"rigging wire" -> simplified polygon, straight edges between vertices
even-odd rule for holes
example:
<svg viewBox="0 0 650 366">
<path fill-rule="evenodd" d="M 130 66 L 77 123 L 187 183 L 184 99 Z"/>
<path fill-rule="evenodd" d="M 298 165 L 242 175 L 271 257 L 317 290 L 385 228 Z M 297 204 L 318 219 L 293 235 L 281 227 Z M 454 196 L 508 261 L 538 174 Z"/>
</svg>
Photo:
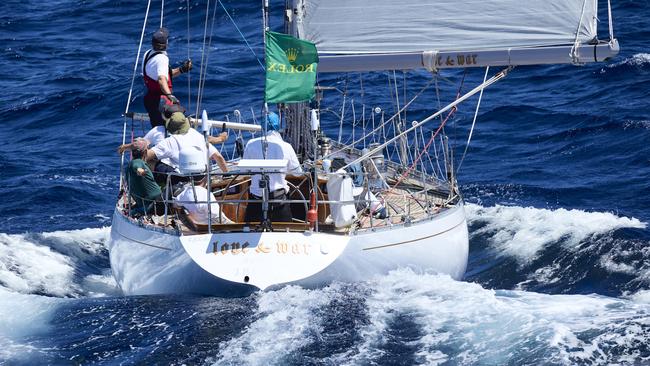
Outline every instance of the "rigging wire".
<svg viewBox="0 0 650 366">
<path fill-rule="evenodd" d="M 187 59 L 191 61 L 190 48 L 190 36 L 191 38 L 190 29 L 190 4 L 189 0 L 186 0 L 187 20 Z M 188 96 L 187 107 L 187 111 L 191 111 L 191 73 L 189 72 L 187 73 L 187 77 L 188 91 L 187 89 Z"/>
<path fill-rule="evenodd" d="M 443 129 L 448 120 L 454 115 L 457 110 L 456 106 L 452 107 L 447 115 L 438 128 L 433 134 L 416 159 L 413 160 L 411 165 L 405 170 L 397 181 L 388 193 L 389 193 L 399 185 L 410 173 L 417 165 L 419 161 L 428 150 L 430 146 L 433 142 L 435 138 Z M 459 100 L 462 88 L 465 78 L 465 74 L 464 74 L 457 93 L 456 100 L 457 101 Z M 417 131 L 417 124 L 414 124 L 415 131 Z"/>
<path fill-rule="evenodd" d="M 612 17 L 611 1 L 609 0 L 608 1 L 607 3 L 608 7 L 608 22 L 609 30 L 610 42 L 614 40 L 613 22 Z"/>
<path fill-rule="evenodd" d="M 129 90 L 127 102 L 124 114 L 126 115 L 128 113 L 131 101 L 135 77 L 136 77 L 137 69 L 138 64 L 145 32 L 147 22 L 151 3 L 151 0 L 149 0 L 147 4 L 147 8 L 145 14 L 142 30 L 135 62 L 132 77 L 131 84 Z M 123 177 L 124 153 L 121 154 L 120 169 L 120 188 L 123 183 Z M 123 131 L 122 144 L 126 144 L 126 133 L 127 119 L 125 115 L 123 127 Z"/>
<path fill-rule="evenodd" d="M 160 21 L 160 28 L 164 27 L 163 26 L 164 12 L 165 0 L 161 0 L 161 4 Z"/>
<path fill-rule="evenodd" d="M 508 72 L 514 68 L 514 66 L 509 66 L 496 74 L 484 83 L 483 83 L 466 93 L 455 101 L 429 116 L 408 129 L 388 140 L 365 154 L 343 166 L 342 168 L 346 168 L 351 165 L 362 161 L 373 155 L 386 146 L 392 143 L 401 137 L 402 134 L 406 134 L 411 132 L 415 129 L 424 124 L 429 122 L 444 113 L 448 111 L 477 93 L 482 89 L 488 87 L 507 76 Z"/>
<path fill-rule="evenodd" d="M 586 10 L 586 6 L 587 0 L 584 0 L 580 17 L 579 23 L 575 33 L 575 38 L 574 43 L 570 51 L 570 56 L 574 64 L 580 64 L 580 59 L 579 50 L 580 42 L 579 38 L 580 34 L 580 30 L 582 27 L 584 16 Z"/>
<path fill-rule="evenodd" d="M 204 70 L 206 67 L 205 63 L 205 59 L 206 47 L 205 49 L 207 34 L 207 30 L 209 15 L 210 4 L 210 0 L 208 0 L 206 4 L 206 14 L 204 24 L 203 44 L 202 48 L 200 69 L 199 76 L 199 85 L 197 93 L 196 109 L 195 116 L 199 117 L 199 111 L 202 95 L 202 91 L 201 87 L 204 76 Z"/>
<path fill-rule="evenodd" d="M 480 91 L 478 100 L 473 119 L 471 127 L 466 146 L 464 150 L 463 154 L 456 170 L 456 175 L 459 172 L 468 150 L 473 133 L 478 114 L 482 98 L 483 93 L 484 89 Z M 485 82 L 487 78 L 489 71 L 489 66 L 487 66 L 485 72 L 483 82 Z"/>
<path fill-rule="evenodd" d="M 415 96 L 396 113 L 394 114 L 387 120 L 384 119 L 384 110 L 382 113 L 381 124 L 372 130 L 370 133 L 375 133 L 382 129 L 385 141 L 386 135 L 385 126 L 392 121 L 401 114 L 402 110 L 407 108 L 433 83 L 435 79 L 433 77 L 423 88 L 418 91 Z M 344 151 L 344 149 L 340 149 L 332 152 L 323 158 L 329 157 L 340 152 Z M 361 138 L 350 143 L 349 145 L 354 146 L 363 140 Z M 339 138 L 342 133 L 342 119 L 339 128 Z M 343 105 L 345 105 L 345 97 L 346 93 L 344 93 L 344 101 Z M 340 138 L 338 142 L 340 143 Z M 341 118 L 343 118 L 341 114 Z"/>
<path fill-rule="evenodd" d="M 225 13 L 232 23 L 249 49 L 250 50 L 262 69 L 262 70 L 266 70 L 262 62 L 253 49 L 246 38 L 243 33 L 237 25 L 235 21 L 227 10 L 226 8 L 221 1 L 222 0 L 218 0 L 219 5 L 220 4 L 223 9 Z"/>
</svg>

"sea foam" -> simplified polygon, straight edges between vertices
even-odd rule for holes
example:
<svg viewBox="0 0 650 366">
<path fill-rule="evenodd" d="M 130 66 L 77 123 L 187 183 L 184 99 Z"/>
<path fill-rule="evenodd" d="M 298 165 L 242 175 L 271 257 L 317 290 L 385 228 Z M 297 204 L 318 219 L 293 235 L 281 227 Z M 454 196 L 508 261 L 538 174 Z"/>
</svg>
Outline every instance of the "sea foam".
<svg viewBox="0 0 650 366">
<path fill-rule="evenodd" d="M 620 217 L 608 212 L 590 212 L 574 209 L 569 210 L 562 208 L 553 210 L 528 207 L 504 206 L 498 205 L 490 207 L 484 207 L 473 204 L 467 204 L 466 208 L 469 224 L 477 228 L 469 231 L 471 235 L 486 235 L 490 238 L 491 244 L 497 250 L 499 254 L 511 256 L 521 261 L 528 261 L 535 258 L 538 253 L 547 245 L 562 240 L 567 247 L 577 247 L 583 240 L 621 228 L 646 228 L 646 224 L 635 218 Z"/>
<path fill-rule="evenodd" d="M 114 282 L 107 267 L 102 275 L 94 274 L 82 274 L 83 278 L 77 278 L 79 274 L 78 267 L 80 262 L 95 260 L 97 256 L 106 255 L 105 243 L 109 232 L 108 228 L 62 231 L 37 234 L 0 234 L 0 283 L 5 289 L 25 294 L 36 294 L 59 297 L 76 297 L 90 295 L 102 295 L 98 289 L 102 287 L 107 291 L 115 288 Z M 89 285 L 90 292 L 83 288 L 85 284 Z M 110 284 L 107 286 L 99 286 L 99 283 Z"/>
</svg>

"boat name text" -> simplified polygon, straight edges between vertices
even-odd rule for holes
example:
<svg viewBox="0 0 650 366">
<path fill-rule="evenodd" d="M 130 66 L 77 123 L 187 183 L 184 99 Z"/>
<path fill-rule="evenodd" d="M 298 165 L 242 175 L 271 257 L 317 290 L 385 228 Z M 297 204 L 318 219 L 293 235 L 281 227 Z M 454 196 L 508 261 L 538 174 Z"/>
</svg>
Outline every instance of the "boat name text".
<svg viewBox="0 0 650 366">
<path fill-rule="evenodd" d="M 436 66 L 456 66 L 473 65 L 477 65 L 477 61 L 478 55 L 476 54 L 456 54 L 457 57 L 447 56 L 444 60 L 442 56 L 438 56 L 436 60 Z"/>
<path fill-rule="evenodd" d="M 259 242 L 256 247 L 252 247 L 248 241 L 242 243 L 238 241 L 236 242 L 222 242 L 216 241 L 212 243 L 212 252 L 216 255 L 223 255 L 230 254 L 235 255 L 252 253 L 267 254 L 272 252 L 285 255 L 309 255 L 311 252 L 311 244 L 307 243 L 292 243 L 284 241 L 277 241 L 272 245 L 268 245 L 263 242 Z"/>
</svg>

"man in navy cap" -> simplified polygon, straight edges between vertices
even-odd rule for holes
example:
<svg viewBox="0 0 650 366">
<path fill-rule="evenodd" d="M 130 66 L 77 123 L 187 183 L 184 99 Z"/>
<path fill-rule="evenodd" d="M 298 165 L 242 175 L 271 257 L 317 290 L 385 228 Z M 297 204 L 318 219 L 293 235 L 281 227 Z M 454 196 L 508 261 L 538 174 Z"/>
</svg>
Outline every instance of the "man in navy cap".
<svg viewBox="0 0 650 366">
<path fill-rule="evenodd" d="M 169 59 L 166 52 L 168 44 L 169 31 L 165 28 L 160 28 L 152 35 L 152 49 L 148 50 L 144 55 L 142 70 L 145 85 L 147 89 L 147 93 L 144 98 L 144 104 L 149 116 L 152 127 L 164 125 L 164 120 L 160 112 L 159 107 L 162 96 L 169 103 L 178 103 L 177 98 L 172 95 L 172 79 L 180 74 L 189 72 L 192 68 L 192 62 L 188 58 L 179 68 L 171 68 L 169 64 Z"/>
<path fill-rule="evenodd" d="M 265 137 L 260 137 L 250 140 L 245 147 L 243 157 L 245 159 L 283 159 L 287 161 L 286 173 L 273 173 L 268 175 L 269 200 L 286 200 L 289 189 L 285 174 L 297 175 L 302 173 L 301 165 L 292 146 L 283 140 L 280 134 L 280 119 L 276 113 L 270 112 L 266 119 L 267 133 Z M 250 192 L 250 199 L 258 202 L 250 202 L 247 207 L 245 217 L 246 222 L 262 221 L 263 214 L 261 201 L 263 196 L 263 187 L 259 184 L 262 178 L 260 174 L 256 174 L 251 177 Z M 268 217 L 271 221 L 280 222 L 293 222 L 289 203 L 274 203 L 269 205 Z M 266 144 L 266 151 L 263 150 Z"/>
</svg>

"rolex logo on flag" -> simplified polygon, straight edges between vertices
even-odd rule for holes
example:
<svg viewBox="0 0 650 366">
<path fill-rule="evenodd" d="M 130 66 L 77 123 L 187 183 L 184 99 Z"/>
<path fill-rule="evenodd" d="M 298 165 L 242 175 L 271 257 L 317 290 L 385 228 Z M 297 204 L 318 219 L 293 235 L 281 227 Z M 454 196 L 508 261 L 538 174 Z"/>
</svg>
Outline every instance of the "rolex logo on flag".
<svg viewBox="0 0 650 366">
<path fill-rule="evenodd" d="M 298 50 L 294 48 L 289 48 L 286 52 L 287 57 L 289 61 L 290 62 L 292 63 L 296 61 L 298 54 Z"/>
<path fill-rule="evenodd" d="M 318 56 L 315 44 L 285 34 L 273 32 L 266 32 L 266 46 L 265 50 L 266 62 L 266 75 L 265 100 L 269 103 L 287 103 L 308 101 L 314 98 Z"/>
</svg>

